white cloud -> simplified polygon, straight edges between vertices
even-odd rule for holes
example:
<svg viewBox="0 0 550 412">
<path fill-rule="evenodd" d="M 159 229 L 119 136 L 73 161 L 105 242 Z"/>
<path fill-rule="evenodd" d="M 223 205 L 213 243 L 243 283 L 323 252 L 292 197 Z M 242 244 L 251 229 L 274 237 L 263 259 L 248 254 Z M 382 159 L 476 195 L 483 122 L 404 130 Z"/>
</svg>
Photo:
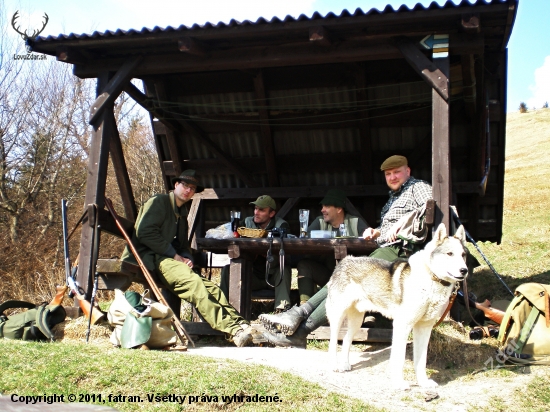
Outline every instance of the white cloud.
<svg viewBox="0 0 550 412">
<path fill-rule="evenodd" d="M 550 56 L 546 56 L 543 65 L 535 70 L 535 85 L 528 87 L 532 93 L 532 97 L 528 99 L 527 104 L 529 109 L 534 108 L 541 108 L 544 103 L 546 102 L 550 103 Z"/>
</svg>

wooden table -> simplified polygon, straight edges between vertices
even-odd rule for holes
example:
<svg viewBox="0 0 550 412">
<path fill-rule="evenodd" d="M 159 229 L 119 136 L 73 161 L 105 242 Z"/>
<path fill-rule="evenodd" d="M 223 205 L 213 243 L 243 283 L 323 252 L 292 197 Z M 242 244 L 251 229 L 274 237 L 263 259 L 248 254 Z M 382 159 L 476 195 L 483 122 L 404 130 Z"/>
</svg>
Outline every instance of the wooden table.
<svg viewBox="0 0 550 412">
<path fill-rule="evenodd" d="M 197 238 L 197 245 L 199 249 L 216 253 L 228 253 L 230 260 L 229 302 L 249 321 L 251 317 L 251 291 L 252 261 L 255 255 L 260 254 L 265 255 L 271 243 L 271 239 L 265 238 L 243 238 L 223 239 Z M 349 254 L 358 255 L 368 255 L 377 247 L 375 242 L 357 238 L 313 239 L 285 238 L 282 243 L 286 255 L 322 254 L 333 253 L 336 260 L 340 260 Z M 273 238 L 272 253 L 277 259 L 281 243 L 281 239 Z"/>
</svg>

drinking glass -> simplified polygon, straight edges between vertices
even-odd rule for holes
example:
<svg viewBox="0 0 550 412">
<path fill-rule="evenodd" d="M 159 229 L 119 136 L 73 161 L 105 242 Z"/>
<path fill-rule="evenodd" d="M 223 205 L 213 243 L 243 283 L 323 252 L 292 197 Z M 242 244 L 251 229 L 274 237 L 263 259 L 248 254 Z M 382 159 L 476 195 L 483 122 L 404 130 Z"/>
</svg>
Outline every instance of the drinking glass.
<svg viewBox="0 0 550 412">
<path fill-rule="evenodd" d="M 307 232 L 309 221 L 309 210 L 305 209 L 299 209 L 300 232 L 300 238 L 307 238 Z"/>
<path fill-rule="evenodd" d="M 339 228 L 340 234 L 341 237 L 345 237 L 347 236 L 347 232 L 346 225 L 343 223 L 341 223 Z"/>
</svg>

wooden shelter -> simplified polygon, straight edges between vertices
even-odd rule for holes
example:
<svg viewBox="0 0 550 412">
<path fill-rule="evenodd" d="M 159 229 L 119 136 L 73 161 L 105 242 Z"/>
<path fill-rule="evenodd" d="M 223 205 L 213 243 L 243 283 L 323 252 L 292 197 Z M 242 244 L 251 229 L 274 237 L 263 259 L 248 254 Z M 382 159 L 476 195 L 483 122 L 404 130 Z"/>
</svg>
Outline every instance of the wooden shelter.
<svg viewBox="0 0 550 412">
<path fill-rule="evenodd" d="M 74 74 L 81 78 L 97 78 L 97 99 L 92 105 L 89 122 L 93 126 L 85 204 L 98 206 L 102 230 L 116 232 L 103 209 L 108 159 L 111 155 L 129 227 L 136 217 L 136 208 L 113 113 L 113 102 L 123 91 L 149 111 L 166 190 L 171 190 L 170 178 L 189 168 L 196 169 L 207 190 L 195 196 L 190 209 L 190 238 L 201 238 L 209 228 L 228 221 L 230 209 L 240 208 L 245 216 L 252 211 L 249 202 L 262 194 L 270 194 L 282 204 L 280 214 L 286 216 L 294 234 L 298 232 L 298 208 L 319 209 L 319 201 L 329 187 L 344 188 L 352 205 L 373 227 L 378 224 L 381 208 L 387 199 L 387 187 L 378 166 L 391 154 L 407 155 L 413 176 L 431 182 L 438 207 L 437 221 L 450 225 L 449 205 L 456 205 L 462 220 L 475 240 L 500 242 L 502 234 L 506 103 L 507 47 L 519 0 L 463 1 L 459 4 L 450 3 L 392 9 L 334 13 L 251 21 L 146 29 L 39 38 L 29 42 L 33 51 L 53 56 L 74 66 Z M 83 224 L 78 279 L 89 293 L 96 262 L 93 253 L 92 225 Z M 143 80 L 143 92 L 129 81 L 133 79 Z"/>
</svg>

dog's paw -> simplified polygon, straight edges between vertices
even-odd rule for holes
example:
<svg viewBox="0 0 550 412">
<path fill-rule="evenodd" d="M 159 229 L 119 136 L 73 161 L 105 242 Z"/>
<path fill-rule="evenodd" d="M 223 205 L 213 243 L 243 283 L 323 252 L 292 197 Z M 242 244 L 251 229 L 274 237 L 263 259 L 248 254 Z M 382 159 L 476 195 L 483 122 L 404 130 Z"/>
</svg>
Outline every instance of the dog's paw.
<svg viewBox="0 0 550 412">
<path fill-rule="evenodd" d="M 334 369 L 333 370 L 337 372 L 342 372 L 351 371 L 351 365 L 347 362 L 342 362 L 342 363 L 335 365 Z"/>
<path fill-rule="evenodd" d="M 392 380 L 392 385 L 395 390 L 406 391 L 410 390 L 410 386 L 409 383 L 404 380 L 400 379 L 402 380 Z"/>
<path fill-rule="evenodd" d="M 424 379 L 426 380 L 418 381 L 419 386 L 423 387 L 424 388 L 434 388 L 438 386 L 438 383 L 434 381 L 431 379 Z"/>
</svg>

